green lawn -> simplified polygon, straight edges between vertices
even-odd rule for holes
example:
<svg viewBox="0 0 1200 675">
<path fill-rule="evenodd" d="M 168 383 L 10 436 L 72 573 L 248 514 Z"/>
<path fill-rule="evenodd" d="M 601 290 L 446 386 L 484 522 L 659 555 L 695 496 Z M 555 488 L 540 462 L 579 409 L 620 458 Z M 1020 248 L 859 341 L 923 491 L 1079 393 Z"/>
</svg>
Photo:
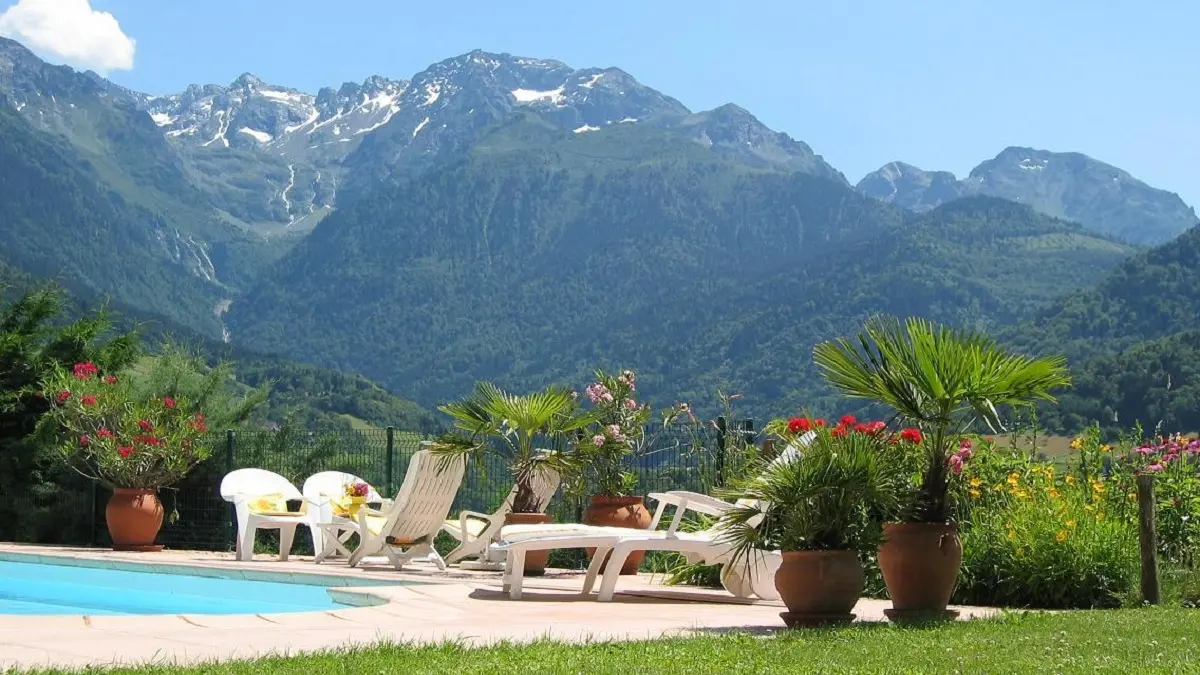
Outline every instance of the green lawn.
<svg viewBox="0 0 1200 675">
<path fill-rule="evenodd" d="M 390 646 L 293 658 L 282 658 L 190 668 L 153 667 L 96 672 L 185 675 L 213 674 L 280 675 L 418 673 L 698 673 L 863 673 L 987 673 L 1200 672 L 1200 611 L 1176 608 L 1014 615 L 999 619 L 920 628 L 873 625 L 843 629 L 773 633 L 768 637 L 740 634 L 716 634 L 692 638 L 576 646 L 552 643 L 472 649 L 449 645 L 419 648 Z"/>
</svg>

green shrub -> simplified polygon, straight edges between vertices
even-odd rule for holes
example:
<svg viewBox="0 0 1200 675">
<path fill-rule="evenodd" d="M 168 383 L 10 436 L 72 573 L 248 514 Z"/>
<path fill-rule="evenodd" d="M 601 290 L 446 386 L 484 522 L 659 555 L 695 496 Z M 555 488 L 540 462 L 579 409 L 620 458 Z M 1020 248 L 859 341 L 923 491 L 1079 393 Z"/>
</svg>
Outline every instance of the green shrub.
<svg viewBox="0 0 1200 675">
<path fill-rule="evenodd" d="M 1014 473 L 1003 483 L 981 489 L 990 492 L 991 504 L 973 510 L 971 523 L 963 531 L 964 562 L 955 601 L 964 604 L 1048 608 L 1116 607 L 1134 586 L 1138 575 L 1138 543 L 1135 525 L 1131 520 L 1112 516 L 1101 493 L 1095 486 L 1069 477 L 1056 476 L 1049 464 L 1033 468 L 1031 480 Z"/>
</svg>

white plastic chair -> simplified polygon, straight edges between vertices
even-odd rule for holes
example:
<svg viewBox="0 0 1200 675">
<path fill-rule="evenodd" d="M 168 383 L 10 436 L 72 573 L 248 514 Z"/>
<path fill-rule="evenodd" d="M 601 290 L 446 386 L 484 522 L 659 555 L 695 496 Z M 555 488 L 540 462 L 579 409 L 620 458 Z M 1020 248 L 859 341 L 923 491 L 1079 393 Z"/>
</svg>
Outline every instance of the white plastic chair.
<svg viewBox="0 0 1200 675">
<path fill-rule="evenodd" d="M 329 557 L 342 555 L 349 556 L 350 552 L 345 543 L 358 531 L 357 521 L 335 512 L 334 501 L 343 495 L 348 484 L 367 483 L 355 475 L 339 471 L 324 471 L 310 476 L 303 484 L 302 493 L 309 506 L 309 519 L 314 538 L 315 562 L 319 563 Z M 368 483 L 367 503 L 384 503 L 385 501 L 373 486 Z"/>
<path fill-rule="evenodd" d="M 513 504 L 519 487 L 515 484 L 499 508 L 490 515 L 468 510 L 461 511 L 457 519 L 446 520 L 441 528 L 461 543 L 444 558 L 448 565 L 476 556 L 476 561 L 463 562 L 461 567 L 479 570 L 502 570 L 506 553 L 492 544 L 499 540 L 501 530 L 508 514 L 512 512 Z M 545 468 L 535 475 L 532 487 L 537 503 L 547 505 L 557 491 L 561 481 L 559 473 Z"/>
<path fill-rule="evenodd" d="M 294 538 L 296 526 L 301 525 L 312 527 L 309 515 L 305 513 L 287 514 L 263 514 L 253 512 L 250 507 L 252 501 L 259 497 L 278 494 L 285 500 L 302 500 L 304 495 L 289 481 L 277 473 L 255 468 L 247 468 L 233 471 L 226 475 L 221 482 L 220 491 L 222 498 L 234 505 L 238 527 L 236 546 L 236 558 L 240 561 L 252 560 L 256 532 L 260 529 L 278 529 L 280 534 L 279 561 L 287 561 Z M 318 535 L 314 532 L 314 542 Z"/>
<path fill-rule="evenodd" d="M 449 512 L 462 481 L 465 470 L 465 458 L 446 459 L 434 457 L 428 448 L 422 448 L 412 457 L 403 483 L 392 505 L 383 512 L 365 508 L 358 511 L 359 545 L 350 556 L 349 563 L 351 567 L 357 566 L 366 556 L 385 554 L 396 569 L 401 569 L 405 563 L 417 557 L 425 557 L 442 570 L 446 570 L 446 563 L 432 546 Z"/>
</svg>

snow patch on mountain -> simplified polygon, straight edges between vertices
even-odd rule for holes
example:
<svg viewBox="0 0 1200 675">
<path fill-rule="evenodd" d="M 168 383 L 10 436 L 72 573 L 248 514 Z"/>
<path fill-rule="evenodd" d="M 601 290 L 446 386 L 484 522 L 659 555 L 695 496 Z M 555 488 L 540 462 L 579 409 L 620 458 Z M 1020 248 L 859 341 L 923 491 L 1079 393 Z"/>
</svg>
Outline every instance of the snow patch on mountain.
<svg viewBox="0 0 1200 675">
<path fill-rule="evenodd" d="M 273 137 L 268 133 L 246 127 L 243 127 L 238 130 L 238 133 L 245 134 L 264 144 L 270 143 Z"/>
<path fill-rule="evenodd" d="M 540 91 L 520 88 L 512 90 L 512 94 L 518 103 L 532 103 L 547 99 L 556 104 L 562 103 L 564 99 L 563 95 L 565 85 L 552 90 Z"/>
</svg>

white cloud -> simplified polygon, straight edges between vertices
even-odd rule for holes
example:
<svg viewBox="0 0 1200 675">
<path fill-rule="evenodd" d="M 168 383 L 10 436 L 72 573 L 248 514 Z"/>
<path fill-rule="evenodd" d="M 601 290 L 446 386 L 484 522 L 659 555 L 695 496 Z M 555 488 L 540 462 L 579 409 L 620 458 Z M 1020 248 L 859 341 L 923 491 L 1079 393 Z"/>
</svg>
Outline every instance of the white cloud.
<svg viewBox="0 0 1200 675">
<path fill-rule="evenodd" d="M 134 66 L 135 41 L 124 33 L 112 13 L 93 10 L 89 0 L 21 0 L 0 14 L 0 35 L 19 41 L 32 50 L 49 59 L 56 60 L 81 68 L 92 69 L 103 74 L 113 70 L 128 70 Z"/>
</svg>

